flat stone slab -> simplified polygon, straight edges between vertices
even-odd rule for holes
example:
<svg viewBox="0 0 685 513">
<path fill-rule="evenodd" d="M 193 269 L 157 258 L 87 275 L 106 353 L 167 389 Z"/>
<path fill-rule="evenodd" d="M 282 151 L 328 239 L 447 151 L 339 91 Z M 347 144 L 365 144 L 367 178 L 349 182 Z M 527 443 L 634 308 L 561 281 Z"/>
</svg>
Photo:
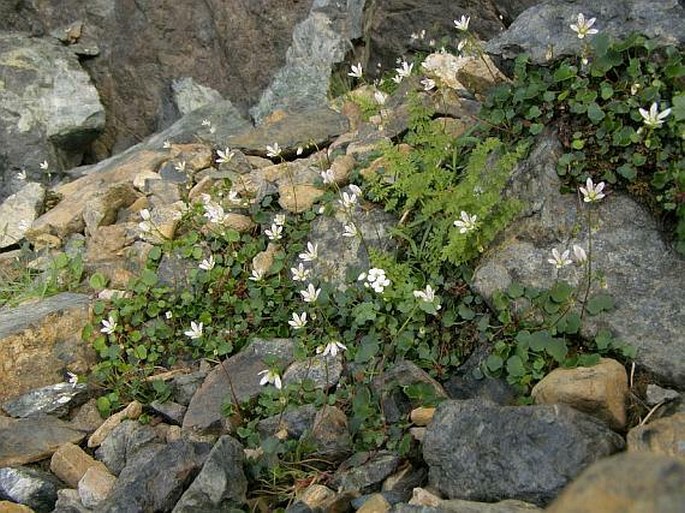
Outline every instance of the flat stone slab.
<svg viewBox="0 0 685 513">
<path fill-rule="evenodd" d="M 64 422 L 56 418 L 47 416 L 22 419 L 15 419 L 7 417 L 0 417 L 0 467 L 20 465 L 42 460 L 49 457 L 62 445 L 66 443 L 78 444 L 85 436 L 84 432 L 74 429 Z"/>
</svg>

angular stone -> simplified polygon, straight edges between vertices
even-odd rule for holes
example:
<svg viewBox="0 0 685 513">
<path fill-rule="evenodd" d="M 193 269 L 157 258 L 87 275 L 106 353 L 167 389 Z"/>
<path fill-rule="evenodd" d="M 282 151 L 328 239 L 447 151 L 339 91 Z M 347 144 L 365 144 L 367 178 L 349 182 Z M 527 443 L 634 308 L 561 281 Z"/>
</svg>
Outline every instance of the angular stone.
<svg viewBox="0 0 685 513">
<path fill-rule="evenodd" d="M 314 388 L 325 389 L 335 386 L 338 382 L 342 373 L 343 368 L 342 355 L 334 356 L 330 355 L 324 356 L 320 355 L 316 355 L 301 361 L 296 361 L 291 364 L 283 375 L 283 380 L 284 384 L 297 383 L 301 384 L 305 380 L 312 380 Z"/>
<path fill-rule="evenodd" d="M 160 401 L 153 401 L 150 405 L 151 408 L 167 420 L 174 424 L 180 425 L 182 422 L 187 408 L 184 406 L 172 401 L 158 402 Z"/>
<path fill-rule="evenodd" d="M 77 488 L 79 481 L 89 468 L 96 466 L 104 468 L 103 464 L 95 460 L 78 446 L 71 443 L 66 443 L 59 447 L 52 456 L 50 463 L 50 471 L 72 488 Z"/>
<path fill-rule="evenodd" d="M 301 213 L 310 210 L 315 203 L 324 195 L 325 191 L 313 185 L 305 184 L 293 184 L 281 183 L 278 190 L 279 198 L 279 205 L 284 209 L 293 213 Z"/>
<path fill-rule="evenodd" d="M 34 182 L 30 182 L 25 185 L 17 192 L 13 194 L 0 204 L 0 249 L 17 244 L 23 239 L 25 233 L 39 214 L 42 207 L 45 195 L 45 190 L 43 186 Z"/>
<path fill-rule="evenodd" d="M 58 491 L 58 498 L 53 513 L 92 513 L 93 510 L 87 508 L 81 503 L 79 494 L 77 489 L 66 488 Z"/>
<path fill-rule="evenodd" d="M 294 343 L 289 339 L 260 340 L 256 338 L 248 347 L 220 364 L 211 371 L 200 388 L 193 397 L 188 407 L 182 426 L 185 432 L 189 430 L 204 433 L 229 433 L 233 431 L 232 423 L 222 415 L 222 405 L 227 401 L 233 402 L 236 398 L 239 404 L 260 394 L 261 390 L 259 372 L 269 367 L 264 359 L 275 358 L 279 366 L 285 366 L 293 360 Z"/>
<path fill-rule="evenodd" d="M 207 87 L 197 82 L 191 77 L 183 77 L 172 81 L 171 86 L 174 98 L 174 102 L 178 110 L 182 116 L 197 109 L 206 105 L 216 103 L 223 100 L 219 92 L 209 87 Z"/>
<path fill-rule="evenodd" d="M 380 494 L 374 494 L 369 497 L 357 511 L 359 513 L 386 513 L 390 511 L 391 506 L 384 496 Z"/>
<path fill-rule="evenodd" d="M 628 377 L 624 367 L 618 362 L 612 359 L 602 358 L 598 364 L 591 367 L 579 367 L 571 369 L 555 369 L 542 379 L 533 389 L 531 394 L 537 404 L 566 404 L 576 409 L 597 417 L 614 430 L 621 430 L 625 428 L 627 420 L 626 406 L 630 392 L 628 386 Z"/>
<path fill-rule="evenodd" d="M 476 400 L 464 401 L 444 401 L 439 405 L 433 420 L 427 429 L 423 445 L 424 460 L 428 463 L 430 484 L 450 498 L 480 501 L 496 501 L 506 498 L 524 500 L 541 506 L 553 499 L 569 481 L 591 463 L 623 448 L 625 441 L 594 418 L 564 405 L 517 407 L 502 407 Z"/>
<path fill-rule="evenodd" d="M 562 492 L 560 496 L 546 509 L 546 513 L 587 513 L 589 504 L 594 511 L 605 513 L 682 513 L 685 502 L 685 463 L 681 460 L 661 455 L 647 453 L 627 452 L 598 461 L 588 468 Z"/>
<path fill-rule="evenodd" d="M 116 482 L 116 478 L 101 466 L 91 466 L 84 474 L 78 483 L 78 490 L 79 496 L 83 505 L 88 508 L 96 508 L 109 494 L 112 490 Z"/>
<path fill-rule="evenodd" d="M 311 432 L 305 441 L 315 447 L 314 456 L 330 462 L 337 462 L 341 461 L 350 455 L 353 449 L 352 440 L 349 430 L 347 417 L 343 411 L 334 406 L 326 406 L 321 409 L 316 414 Z"/>
<path fill-rule="evenodd" d="M 24 305 L 11 309 L 0 311 L 0 401 L 4 401 L 34 389 L 63 381 L 67 365 L 73 372 L 85 373 L 94 361 L 94 353 L 87 343 L 81 339 L 81 329 L 90 320 L 89 307 L 89 296 L 65 292 L 29 305 Z"/>
<path fill-rule="evenodd" d="M 237 441 L 229 436 L 222 436 L 214 445 L 205 462 L 200 472 L 182 496 L 171 513 L 191 513 L 199 511 L 220 511 L 227 510 L 233 507 L 237 508 L 246 503 L 247 480 L 243 472 L 243 467 L 244 454 L 242 445 Z"/>
<path fill-rule="evenodd" d="M 652 407 L 660 403 L 664 403 L 676 401 L 682 396 L 677 391 L 660 387 L 654 384 L 647 385 L 646 398 L 647 406 Z"/>
<path fill-rule="evenodd" d="M 34 390 L 2 404 L 2 408 L 9 416 L 21 418 L 45 414 L 51 414 L 60 417 L 69 412 L 70 407 L 75 406 L 84 401 L 87 396 L 87 385 L 83 383 L 78 383 L 74 385 L 64 382 Z"/>
<path fill-rule="evenodd" d="M 396 471 L 400 460 L 399 456 L 392 452 L 383 450 L 375 453 L 357 453 L 341 464 L 333 477 L 331 485 L 339 490 L 363 493 L 370 493 L 379 490 L 382 482 Z"/>
<path fill-rule="evenodd" d="M 84 433 L 70 427 L 67 423 L 50 416 L 36 417 L 31 417 L 24 419 L 14 419 L 0 416 L 0 440 L 4 440 L 0 447 L 0 467 L 19 465 L 41 460 L 50 457 L 59 447 L 68 442 L 79 443 L 84 437 Z"/>
<path fill-rule="evenodd" d="M 27 506 L 3 500 L 0 500 L 0 513 L 35 513 L 33 509 L 32 509 Z"/>
<path fill-rule="evenodd" d="M 111 432 L 122 422 L 126 419 L 137 419 L 142 412 L 142 406 L 139 402 L 134 400 L 130 403 L 122 410 L 112 415 L 102 423 L 100 427 L 88 438 L 88 447 L 91 448 L 98 447 Z"/>
<path fill-rule="evenodd" d="M 289 409 L 281 414 L 266 418 L 258 422 L 257 429 L 264 438 L 285 432 L 289 438 L 299 439 L 306 431 L 311 431 L 317 412 L 316 406 L 310 404 L 306 404 L 295 408 Z"/>
<path fill-rule="evenodd" d="M 185 489 L 203 465 L 211 449 L 211 445 L 204 443 L 197 443 L 180 440 L 166 445 L 150 457 L 143 461 L 132 462 L 135 466 L 127 467 L 121 474 L 111 493 L 98 507 L 98 513 L 125 513 L 139 511 L 168 511 L 172 509 Z"/>
<path fill-rule="evenodd" d="M 74 428 L 88 433 L 92 433 L 102 424 L 103 420 L 97 407 L 97 399 L 91 399 L 78 408 L 70 421 L 70 425 Z"/>
<path fill-rule="evenodd" d="M 136 201 L 140 196 L 131 183 L 119 183 L 107 189 L 101 193 L 97 194 L 84 205 L 82 214 L 85 225 L 86 233 L 91 236 L 100 226 L 110 225 L 116 222 L 119 210 L 128 207 Z"/>
<path fill-rule="evenodd" d="M 111 431 L 96 451 L 96 457 L 104 463 L 109 471 L 115 475 L 119 475 L 123 469 L 133 461 L 141 451 L 151 446 L 159 446 L 159 436 L 156 430 L 148 425 L 143 425 L 134 420 L 125 420 Z"/>
<path fill-rule="evenodd" d="M 410 416 L 411 421 L 417 426 L 427 426 L 431 421 L 435 413 L 435 408 L 431 407 L 420 407 L 411 411 Z"/>
<path fill-rule="evenodd" d="M 28 506 L 38 513 L 46 513 L 51 512 L 57 499 L 57 491 L 63 485 L 50 473 L 40 470 L 23 467 L 0 468 L 0 497 L 6 498 L 18 503 Z"/>
<path fill-rule="evenodd" d="M 650 452 L 667 456 L 676 457 L 685 460 L 685 413 L 677 413 L 671 416 L 658 419 L 651 422 L 645 425 L 636 426 L 629 431 L 627 437 L 627 447 L 628 451 L 642 452 Z"/>
</svg>

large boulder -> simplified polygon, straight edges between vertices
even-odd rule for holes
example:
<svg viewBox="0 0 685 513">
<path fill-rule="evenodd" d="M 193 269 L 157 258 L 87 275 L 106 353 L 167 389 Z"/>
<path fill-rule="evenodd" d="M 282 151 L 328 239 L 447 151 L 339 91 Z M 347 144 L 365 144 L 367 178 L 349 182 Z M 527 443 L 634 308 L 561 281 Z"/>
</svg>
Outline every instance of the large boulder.
<svg viewBox="0 0 685 513">
<path fill-rule="evenodd" d="M 80 165 L 88 145 L 104 129 L 105 113 L 97 92 L 88 75 L 81 67 L 76 56 L 54 40 L 28 37 L 20 34 L 0 34 L 0 152 L 0 200 L 17 191 L 24 181 L 16 178 L 23 168 L 28 179 L 46 182 L 51 177 L 47 173 L 58 174 L 64 170 Z M 40 163 L 48 161 L 48 170 L 42 169 Z"/>
<path fill-rule="evenodd" d="M 646 210 L 623 193 L 615 192 L 594 205 L 593 248 L 593 269 L 603 272 L 606 289 L 602 291 L 611 295 L 615 301 L 615 309 L 596 316 L 585 316 L 582 329 L 585 336 L 591 338 L 601 329 L 608 329 L 618 339 L 637 348 L 636 361 L 663 382 L 682 388 L 685 381 L 685 333 L 682 328 L 685 324 L 685 260 L 671 251 L 661 236 L 656 222 Z M 559 193 L 561 183 L 555 171 L 556 163 L 561 154 L 560 144 L 553 135 L 545 135 L 539 139 L 527 159 L 514 171 L 507 194 L 523 202 L 524 206 L 519 219 L 508 227 L 499 241 L 485 256 L 474 275 L 473 284 L 477 292 L 489 300 L 497 290 L 504 290 L 513 282 L 544 289 L 550 288 L 557 278 L 576 285 L 583 276 L 580 267 L 568 266 L 558 271 L 547 262 L 553 248 L 564 249 L 576 244 L 588 248 L 587 229 L 578 232 L 576 226 L 585 226 L 587 203 L 578 206 L 577 195 Z"/>
<path fill-rule="evenodd" d="M 477 400 L 463 401 L 444 401 L 438 408 L 424 438 L 423 455 L 428 466 L 430 483 L 447 497 L 488 502 L 511 498 L 543 505 L 554 499 L 564 487 L 588 465 L 623 448 L 624 440 L 592 417 L 564 405 L 554 405 L 519 407 L 503 407 Z"/>
</svg>

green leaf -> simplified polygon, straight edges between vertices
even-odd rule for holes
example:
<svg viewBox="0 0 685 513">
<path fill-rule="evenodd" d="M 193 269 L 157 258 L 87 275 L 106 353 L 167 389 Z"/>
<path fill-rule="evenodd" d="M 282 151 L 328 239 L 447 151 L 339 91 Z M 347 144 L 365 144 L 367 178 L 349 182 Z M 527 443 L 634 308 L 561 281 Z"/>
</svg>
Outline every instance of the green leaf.
<svg viewBox="0 0 685 513">
<path fill-rule="evenodd" d="M 676 121 L 680 121 L 685 120 L 685 93 L 680 93 L 682 94 L 677 95 L 672 98 L 672 114 Z"/>
<path fill-rule="evenodd" d="M 524 292 L 524 288 L 520 283 L 516 282 L 512 282 L 507 288 L 506 292 L 509 297 L 513 299 L 519 298 L 519 297 L 523 296 Z"/>
<path fill-rule="evenodd" d="M 625 178 L 630 181 L 633 181 L 637 176 L 637 172 L 635 168 L 629 164 L 626 163 L 617 168 L 616 171 L 617 173 Z"/>
<path fill-rule="evenodd" d="M 613 340 L 611 333 L 607 330 L 599 330 L 594 340 L 595 344 L 597 348 L 600 352 L 607 350 L 610 346 Z"/>
<path fill-rule="evenodd" d="M 458 312 L 461 317 L 465 320 L 472 320 L 475 316 L 475 312 L 467 306 L 462 303 L 461 303 L 458 308 Z"/>
<path fill-rule="evenodd" d="M 555 359 L 559 363 L 563 362 L 565 358 L 568 351 L 567 347 L 563 339 L 557 338 L 552 338 L 547 345 L 545 349 L 547 353 Z"/>
<path fill-rule="evenodd" d="M 530 107 L 526 113 L 525 118 L 529 120 L 539 117 L 542 113 L 541 109 L 536 105 L 534 105 Z"/>
<path fill-rule="evenodd" d="M 554 72 L 553 78 L 555 82 L 561 82 L 573 78 L 577 76 L 577 69 L 573 66 L 567 64 L 563 64 Z"/>
<path fill-rule="evenodd" d="M 588 105 L 587 115 L 592 123 L 597 124 L 605 118 L 605 114 L 596 102 L 593 102 Z"/>
<path fill-rule="evenodd" d="M 162 251 L 160 247 L 158 246 L 154 246 L 150 251 L 147 256 L 154 261 L 156 261 L 160 259 L 162 255 Z"/>
<path fill-rule="evenodd" d="M 486 360 L 486 365 L 489 371 L 494 372 L 498 371 L 502 368 L 504 363 L 502 358 L 499 356 L 494 354 L 490 354 Z"/>
<path fill-rule="evenodd" d="M 522 377 L 525 373 L 525 369 L 521 357 L 517 355 L 514 355 L 507 359 L 507 371 L 510 376 L 515 377 Z"/>
<path fill-rule="evenodd" d="M 562 303 L 566 301 L 570 298 L 574 288 L 566 282 L 562 281 L 556 281 L 550 290 L 550 296 L 553 301 L 557 303 Z"/>
<path fill-rule="evenodd" d="M 141 275 L 141 279 L 146 286 L 151 287 L 157 284 L 158 280 L 157 274 L 153 271 L 149 269 L 144 269 Z"/>
<path fill-rule="evenodd" d="M 586 305 L 586 309 L 590 315 L 596 315 L 603 311 L 607 311 L 611 310 L 614 306 L 614 302 L 613 298 L 608 294 L 604 293 L 600 293 L 595 295 L 589 299 Z"/>
<path fill-rule="evenodd" d="M 368 321 L 372 321 L 376 319 L 377 315 L 377 308 L 375 304 L 370 302 L 365 302 L 355 306 L 353 310 L 352 314 L 356 323 L 360 325 Z"/>
<path fill-rule="evenodd" d="M 540 123 L 534 123 L 530 125 L 529 129 L 529 133 L 532 135 L 536 135 L 540 133 L 541 133 L 544 128 L 544 124 Z"/>
<path fill-rule="evenodd" d="M 545 330 L 544 330 L 533 333 L 530 338 L 530 349 L 534 351 L 539 352 L 545 350 L 550 344 L 553 339 L 549 332 Z"/>
<path fill-rule="evenodd" d="M 147 348 L 143 345 L 141 344 L 135 347 L 135 356 L 140 360 L 145 360 L 147 357 L 148 353 L 147 352 Z"/>
<path fill-rule="evenodd" d="M 355 363 L 364 363 L 368 362 L 376 356 L 380 348 L 378 338 L 373 334 L 368 334 L 362 338 L 358 349 L 355 355 Z"/>
</svg>

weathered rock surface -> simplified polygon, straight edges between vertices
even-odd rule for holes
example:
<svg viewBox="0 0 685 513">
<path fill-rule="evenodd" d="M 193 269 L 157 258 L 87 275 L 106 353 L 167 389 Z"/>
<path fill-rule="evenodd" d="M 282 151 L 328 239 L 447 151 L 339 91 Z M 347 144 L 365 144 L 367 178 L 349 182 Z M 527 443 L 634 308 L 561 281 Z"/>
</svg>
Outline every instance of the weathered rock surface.
<svg viewBox="0 0 685 513">
<path fill-rule="evenodd" d="M 47 513 L 53 510 L 57 497 L 57 491 L 64 485 L 50 473 L 40 470 L 23 467 L 16 467 L 12 468 L 0 468 L 0 499 L 7 499 L 30 507 L 37 513 Z"/>
<path fill-rule="evenodd" d="M 122 471 L 134 458 L 140 451 L 151 445 L 158 446 L 160 441 L 158 434 L 151 426 L 143 425 L 134 420 L 125 420 L 112 430 L 112 431 L 102 443 L 95 453 L 98 459 L 104 463 L 113 474 L 119 475 Z"/>
<path fill-rule="evenodd" d="M 209 374 L 190 402 L 182 426 L 184 430 L 219 433 L 230 433 L 234 430 L 229 420 L 222 415 L 222 405 L 227 401 L 232 402 L 236 399 L 242 402 L 257 396 L 261 391 L 259 372 L 270 367 L 265 362 L 265 358 L 275 358 L 283 367 L 293 360 L 294 343 L 289 339 L 262 340 L 256 339 L 247 348 L 215 367 Z"/>
<path fill-rule="evenodd" d="M 605 513 L 681 513 L 685 499 L 685 464 L 682 460 L 646 453 L 632 453 L 628 452 L 598 461 L 583 472 L 547 509 L 547 513 L 586 513 L 588 508 Z"/>
<path fill-rule="evenodd" d="M 333 477 L 331 485 L 339 490 L 360 493 L 370 493 L 379 490 L 382 482 L 397 470 L 400 460 L 398 455 L 389 451 L 379 451 L 375 453 L 356 453 L 341 464 Z"/>
<path fill-rule="evenodd" d="M 136 419 L 142 414 L 142 404 L 134 400 L 123 409 L 113 414 L 109 417 L 93 432 L 88 441 L 88 447 L 91 448 L 97 447 L 102 444 L 105 439 L 110 435 L 112 431 L 122 423 L 125 419 Z"/>
<path fill-rule="evenodd" d="M 673 457 L 678 457 L 685 460 L 685 413 L 677 413 L 673 415 L 655 420 L 645 425 L 637 426 L 629 431 L 627 437 L 627 447 L 628 451 L 642 452 L 646 451 Z"/>
<path fill-rule="evenodd" d="M 93 466 L 88 468 L 78 483 L 78 491 L 82 504 L 86 507 L 91 508 L 95 508 L 107 497 L 114 487 L 116 483 L 116 478 L 101 466 Z"/>
<path fill-rule="evenodd" d="M 50 464 L 50 471 L 72 488 L 77 488 L 79 482 L 83 476 L 90 467 L 97 466 L 104 468 L 103 464 L 95 460 L 78 446 L 71 443 L 65 443 L 56 450 L 51 459 Z"/>
<path fill-rule="evenodd" d="M 35 513 L 33 509 L 27 506 L 4 500 L 0 500 L 0 513 Z"/>
<path fill-rule="evenodd" d="M 517 499 L 541 505 L 550 501 L 577 475 L 588 465 L 623 448 L 624 440 L 593 418 L 564 405 L 521 407 L 502 407 L 475 400 L 465 401 L 445 401 L 439 405 L 433 420 L 427 429 L 423 447 L 424 458 L 429 467 L 430 484 L 450 498 L 483 501 L 495 501 L 505 499 Z"/>
<path fill-rule="evenodd" d="M 582 12 L 586 18 L 597 18 L 594 28 L 617 38 L 625 37 L 634 32 L 640 33 L 666 44 L 682 44 L 685 40 L 685 34 L 682 29 L 685 19 L 685 7 L 677 0 L 644 0 L 617 2 L 610 0 L 599 0 L 590 4 L 579 1 L 569 1 L 555 0 L 541 3 L 524 11 L 506 31 L 490 40 L 484 47 L 491 54 L 500 55 L 508 60 L 523 52 L 529 53 L 533 63 L 544 63 L 552 41 L 554 57 L 579 54 L 583 43 L 571 29 L 569 25 L 576 22 L 578 13 Z"/>
<path fill-rule="evenodd" d="M 180 440 L 162 447 L 154 456 L 142 461 L 136 461 L 134 466 L 124 469 L 110 495 L 97 507 L 100 513 L 127 513 L 135 511 L 170 511 L 185 489 L 197 474 L 205 461 L 211 449 L 211 445 Z"/>
<path fill-rule="evenodd" d="M 16 419 L 0 416 L 0 439 L 4 443 L 0 445 L 0 467 L 26 464 L 49 457 L 60 447 L 66 443 L 79 443 L 84 437 L 84 433 L 72 428 L 66 423 L 53 417 L 47 416 L 22 419 Z"/>
<path fill-rule="evenodd" d="M 598 364 L 591 367 L 579 367 L 572 369 L 555 369 L 542 379 L 532 390 L 532 396 L 537 404 L 566 404 L 576 409 L 597 417 L 613 429 L 618 430 L 625 428 L 627 419 L 626 408 L 629 395 L 628 377 L 624 367 L 615 360 L 603 358 Z"/>
<path fill-rule="evenodd" d="M 81 339 L 81 330 L 89 320 L 89 298 L 85 295 L 70 293 L 62 293 L 29 305 L 24 305 L 11 309 L 0 311 L 0 401 L 4 401 L 39 387 L 64 381 L 66 367 L 75 372 L 85 372 L 94 360 L 94 356 L 87 343 Z"/>
<path fill-rule="evenodd" d="M 189 513 L 203 511 L 221 511 L 240 506 L 246 502 L 247 480 L 243 472 L 243 447 L 239 442 L 229 436 L 222 436 L 214 445 L 205 462 L 200 472 L 182 496 L 172 511 L 176 513 Z"/>
<path fill-rule="evenodd" d="M 685 273 L 685 260 L 673 253 L 663 241 L 655 221 L 645 209 L 623 194 L 616 192 L 594 205 L 597 226 L 593 228 L 593 268 L 603 273 L 607 288 L 603 290 L 615 299 L 615 307 L 611 312 L 584 318 L 583 335 L 590 338 L 601 328 L 608 329 L 618 339 L 637 348 L 636 362 L 665 382 L 681 388 L 685 381 L 685 311 L 680 306 L 685 303 L 685 288 L 682 284 Z M 559 194 L 560 183 L 554 167 L 561 153 L 559 144 L 552 136 L 546 135 L 539 139 L 527 160 L 515 169 L 508 194 L 523 201 L 525 205 L 520 217 L 504 231 L 501 242 L 492 247 L 475 273 L 473 283 L 475 290 L 485 298 L 491 298 L 495 290 L 503 290 L 513 281 L 538 288 L 549 288 L 557 278 L 577 285 L 582 271 L 576 266 L 567 266 L 557 275 L 554 267 L 546 262 L 553 248 L 569 248 L 574 244 L 588 248 L 587 231 L 576 234 L 575 226 L 585 224 L 587 203 L 578 208 L 576 194 Z"/>
<path fill-rule="evenodd" d="M 43 186 L 35 182 L 30 182 L 26 184 L 0 204 L 0 249 L 17 244 L 23 239 L 25 233 L 40 213 L 45 195 L 45 190 Z"/>
<path fill-rule="evenodd" d="M 105 113 L 95 88 L 74 55 L 55 41 L 49 39 L 31 38 L 25 35 L 2 33 L 0 37 L 0 75 L 3 85 L 0 91 L 0 145 L 3 157 L 0 161 L 0 200 L 17 191 L 6 188 L 16 173 L 25 168 L 28 179 L 44 182 L 48 182 L 48 176 L 40 167 L 40 162 L 47 161 L 52 173 L 60 174 L 63 170 L 80 165 L 87 144 L 97 136 L 104 126 Z"/>
<path fill-rule="evenodd" d="M 52 414 L 59 417 L 67 413 L 70 408 L 84 402 L 87 397 L 87 385 L 82 383 L 73 385 L 65 382 L 33 390 L 23 395 L 2 404 L 2 410 L 10 416 L 15 417 L 26 417 L 47 414 Z"/>
</svg>

